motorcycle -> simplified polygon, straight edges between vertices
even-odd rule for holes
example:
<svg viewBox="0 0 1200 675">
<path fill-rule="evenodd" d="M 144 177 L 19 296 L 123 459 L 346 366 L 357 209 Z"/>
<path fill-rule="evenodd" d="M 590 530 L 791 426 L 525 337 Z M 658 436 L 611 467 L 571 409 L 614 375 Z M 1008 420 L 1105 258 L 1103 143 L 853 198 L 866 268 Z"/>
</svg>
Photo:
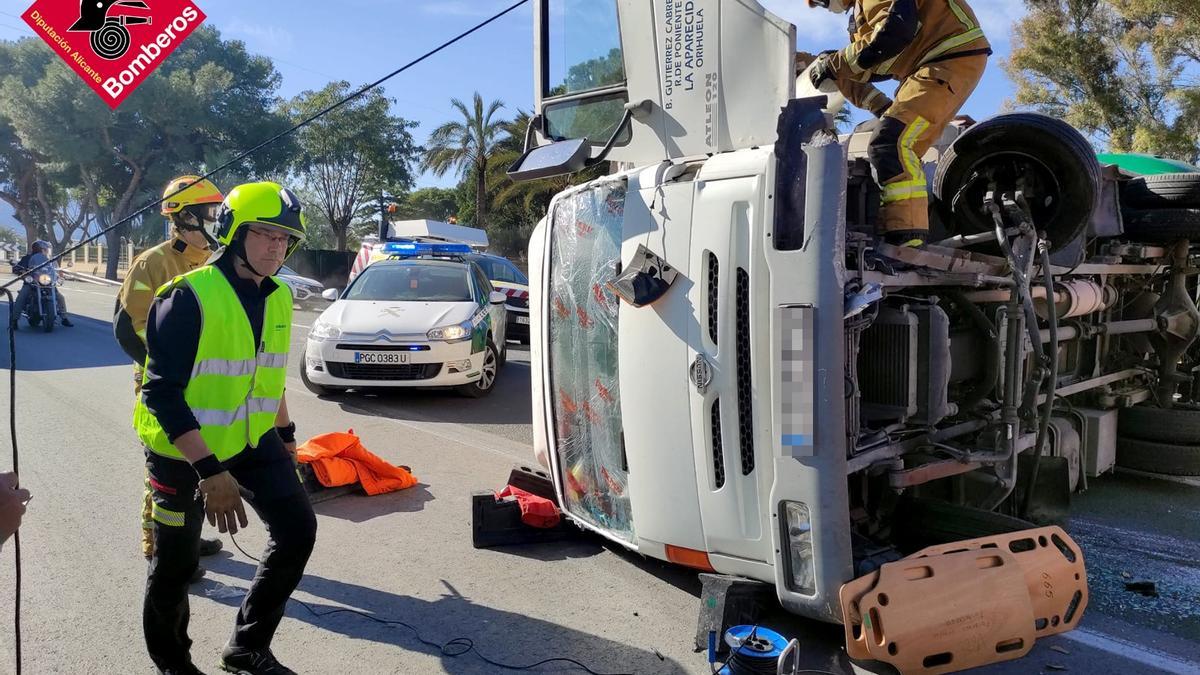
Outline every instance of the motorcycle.
<svg viewBox="0 0 1200 675">
<path fill-rule="evenodd" d="M 24 283 L 33 287 L 33 292 L 29 294 L 25 307 L 20 308 L 30 327 L 35 328 L 40 325 L 44 332 L 49 333 L 53 331 L 59 312 L 57 297 L 57 288 L 63 283 L 52 265 L 36 272 L 23 277 Z"/>
</svg>

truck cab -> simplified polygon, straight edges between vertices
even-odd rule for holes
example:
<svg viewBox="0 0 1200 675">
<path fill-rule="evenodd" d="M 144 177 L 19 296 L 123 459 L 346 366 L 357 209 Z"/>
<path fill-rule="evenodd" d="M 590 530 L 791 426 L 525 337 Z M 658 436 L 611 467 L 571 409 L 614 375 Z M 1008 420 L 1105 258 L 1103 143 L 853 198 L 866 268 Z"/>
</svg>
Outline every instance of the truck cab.
<svg viewBox="0 0 1200 675">
<path fill-rule="evenodd" d="M 523 156 L 509 172 L 517 181 L 608 167 L 608 174 L 559 193 L 530 241 L 530 310 L 535 452 L 552 476 L 563 510 L 581 526 L 648 557 L 773 584 L 781 604 L 799 615 L 841 622 L 841 586 L 922 546 L 1060 520 L 1069 494 L 1113 468 L 1118 411 L 1138 404 L 1170 409 L 1195 402 L 1200 325 L 1190 232 L 1124 222 L 1118 172 L 1105 170 L 1080 135 L 1059 121 L 1023 113 L 955 127 L 927 159 L 934 190 L 935 244 L 919 251 L 899 251 L 879 241 L 873 220 L 879 192 L 861 155 L 865 130 L 839 135 L 821 97 L 796 98 L 795 27 L 750 0 L 540 0 L 535 3 L 536 109 Z"/>
</svg>

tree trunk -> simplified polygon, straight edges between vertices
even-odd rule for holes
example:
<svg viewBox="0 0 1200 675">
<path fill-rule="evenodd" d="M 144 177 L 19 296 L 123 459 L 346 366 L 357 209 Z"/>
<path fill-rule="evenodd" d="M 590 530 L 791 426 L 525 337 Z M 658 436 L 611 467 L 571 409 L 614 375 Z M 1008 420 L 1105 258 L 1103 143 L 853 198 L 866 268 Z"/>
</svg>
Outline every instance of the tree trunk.
<svg viewBox="0 0 1200 675">
<path fill-rule="evenodd" d="M 486 215 L 485 211 L 486 197 L 486 164 L 482 164 L 476 168 L 476 222 L 473 226 L 486 231 Z"/>
<path fill-rule="evenodd" d="M 334 226 L 335 236 L 335 246 L 337 251 L 342 252 L 347 251 L 348 225 Z"/>
</svg>

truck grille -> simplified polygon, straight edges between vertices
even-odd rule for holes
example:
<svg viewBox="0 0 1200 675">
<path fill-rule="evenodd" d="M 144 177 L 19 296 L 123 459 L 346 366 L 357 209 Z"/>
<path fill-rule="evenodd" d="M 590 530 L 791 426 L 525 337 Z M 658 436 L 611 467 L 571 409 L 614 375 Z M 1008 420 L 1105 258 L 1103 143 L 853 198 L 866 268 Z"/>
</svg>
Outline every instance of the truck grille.
<svg viewBox="0 0 1200 675">
<path fill-rule="evenodd" d="M 326 368 L 331 376 L 342 379 L 365 381 L 415 381 L 431 379 L 437 376 L 441 370 L 443 364 L 439 363 L 429 364 L 412 364 L 394 365 L 360 364 L 336 362 L 326 362 Z"/>
<path fill-rule="evenodd" d="M 711 414 L 711 430 L 715 488 L 720 489 L 725 485 L 725 470 L 723 452 L 722 431 L 720 401 L 718 400 L 713 403 Z"/>
<path fill-rule="evenodd" d="M 746 270 L 738 268 L 736 278 L 736 347 L 737 369 L 737 389 L 739 424 L 739 440 L 743 475 L 748 475 L 754 471 L 755 465 L 753 430 L 752 385 L 750 326 L 749 276 Z"/>
<path fill-rule="evenodd" d="M 708 264 L 707 306 L 708 316 L 708 327 L 710 339 L 714 345 L 718 344 L 718 321 L 719 277 L 719 263 L 715 254 L 710 252 L 707 254 Z"/>
</svg>

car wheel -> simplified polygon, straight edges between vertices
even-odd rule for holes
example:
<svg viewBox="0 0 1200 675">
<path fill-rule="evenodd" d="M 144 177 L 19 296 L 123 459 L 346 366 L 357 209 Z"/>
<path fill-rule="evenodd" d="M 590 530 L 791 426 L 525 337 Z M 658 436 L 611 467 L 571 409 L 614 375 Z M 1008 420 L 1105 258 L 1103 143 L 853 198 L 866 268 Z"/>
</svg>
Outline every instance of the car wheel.
<svg viewBox="0 0 1200 675">
<path fill-rule="evenodd" d="M 1200 173 L 1175 173 L 1139 177 L 1124 184 L 1121 194 L 1123 205 L 1135 209 L 1176 208 L 1200 208 Z"/>
<path fill-rule="evenodd" d="M 302 382 L 309 391 L 319 396 L 326 396 L 344 392 L 345 388 L 327 386 L 312 382 L 307 375 L 307 359 L 305 353 L 302 357 L 299 367 L 300 375 Z"/>
<path fill-rule="evenodd" d="M 1127 236 L 1138 241 L 1157 243 L 1168 243 L 1182 239 L 1193 239 L 1200 240 L 1200 209 L 1168 208 L 1169 209 L 1125 210 L 1123 214 Z"/>
<path fill-rule="evenodd" d="M 1078 131 L 1065 122 L 1043 115 L 1028 113 L 1014 113 L 993 117 L 970 128 L 957 138 L 940 160 L 933 181 L 932 192 L 940 218 L 953 235 L 991 232 L 994 228 L 993 218 L 984 206 L 984 197 L 992 181 L 1003 191 L 1015 191 L 1020 181 L 1033 212 L 1035 227 L 1047 232 L 1054 251 L 1071 244 L 1087 227 L 1096 208 L 1101 184 L 1101 169 L 1091 145 Z"/>
<path fill-rule="evenodd" d="M 1116 461 L 1117 465 L 1124 468 L 1154 473 L 1183 476 L 1200 476 L 1200 446 L 1157 442 L 1122 437 L 1118 439 Z"/>
<path fill-rule="evenodd" d="M 481 398 L 491 393 L 495 386 L 496 379 L 500 366 L 500 359 L 498 351 L 491 339 L 489 339 L 485 348 L 485 355 L 480 379 L 475 382 L 458 387 L 458 393 L 470 398 Z"/>
</svg>

